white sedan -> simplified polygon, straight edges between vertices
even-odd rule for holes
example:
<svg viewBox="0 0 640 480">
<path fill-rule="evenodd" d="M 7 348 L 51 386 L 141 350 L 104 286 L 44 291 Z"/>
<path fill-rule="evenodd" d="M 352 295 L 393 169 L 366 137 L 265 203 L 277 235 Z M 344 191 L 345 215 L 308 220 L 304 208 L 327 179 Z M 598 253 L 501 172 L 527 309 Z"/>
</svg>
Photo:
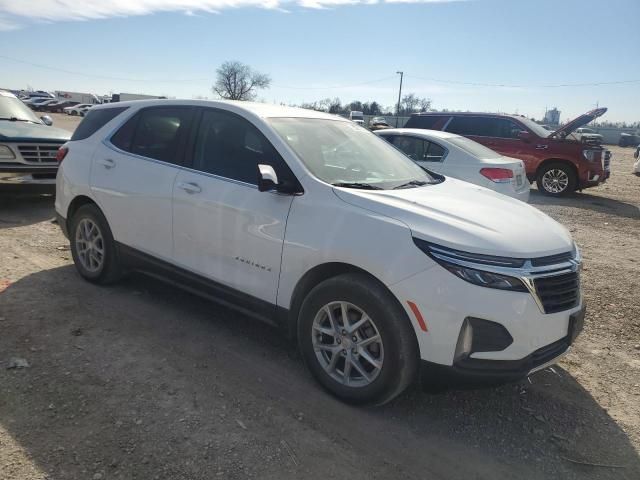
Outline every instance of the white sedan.
<svg viewBox="0 0 640 480">
<path fill-rule="evenodd" d="M 529 198 L 530 185 L 526 175 L 524 163 L 520 160 L 504 156 L 476 142 L 460 135 L 439 131 L 420 129 L 385 129 L 374 133 L 388 141 L 419 165 L 437 173 L 473 183 L 526 202 Z"/>
<path fill-rule="evenodd" d="M 77 104 L 63 109 L 64 112 L 69 115 L 79 115 L 84 116 L 84 114 L 94 105 L 90 104 Z"/>
</svg>

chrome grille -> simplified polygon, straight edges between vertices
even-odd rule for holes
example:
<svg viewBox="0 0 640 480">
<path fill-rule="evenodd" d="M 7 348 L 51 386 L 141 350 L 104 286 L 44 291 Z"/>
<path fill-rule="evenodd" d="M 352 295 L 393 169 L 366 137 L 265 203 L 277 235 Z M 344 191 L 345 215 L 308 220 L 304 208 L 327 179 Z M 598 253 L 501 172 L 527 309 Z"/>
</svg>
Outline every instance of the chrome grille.
<svg viewBox="0 0 640 480">
<path fill-rule="evenodd" d="M 61 143 L 57 144 L 28 144 L 18 145 L 18 149 L 25 162 L 30 163 L 56 163 L 56 156 L 58 148 L 63 144 Z"/>
<path fill-rule="evenodd" d="M 554 313 L 570 309 L 578 305 L 580 294 L 580 287 L 579 272 L 576 271 L 560 275 L 536 278 L 534 281 L 535 288 L 539 298 L 544 308 L 545 314 Z"/>
</svg>

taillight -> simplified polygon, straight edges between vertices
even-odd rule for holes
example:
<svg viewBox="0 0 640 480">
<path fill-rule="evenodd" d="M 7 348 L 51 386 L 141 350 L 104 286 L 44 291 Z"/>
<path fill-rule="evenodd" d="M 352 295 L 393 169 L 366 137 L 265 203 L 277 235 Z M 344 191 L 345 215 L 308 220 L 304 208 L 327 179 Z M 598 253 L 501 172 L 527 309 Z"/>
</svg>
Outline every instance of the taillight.
<svg viewBox="0 0 640 480">
<path fill-rule="evenodd" d="M 60 163 L 63 161 L 66 156 L 68 152 L 68 148 L 64 147 L 60 147 L 57 152 L 56 157 L 57 162 Z"/>
<path fill-rule="evenodd" d="M 481 174 L 490 180 L 496 183 L 505 183 L 510 182 L 513 178 L 513 171 L 509 169 L 499 168 L 482 168 L 480 171 Z"/>
</svg>

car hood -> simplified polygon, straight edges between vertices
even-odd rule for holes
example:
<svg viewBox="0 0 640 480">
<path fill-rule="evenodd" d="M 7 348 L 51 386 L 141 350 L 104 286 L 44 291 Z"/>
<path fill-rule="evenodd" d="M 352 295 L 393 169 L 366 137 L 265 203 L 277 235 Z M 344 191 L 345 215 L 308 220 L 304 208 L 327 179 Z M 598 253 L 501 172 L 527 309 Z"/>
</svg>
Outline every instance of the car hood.
<svg viewBox="0 0 640 480">
<path fill-rule="evenodd" d="M 607 108 L 598 108 L 581 115 L 554 131 L 550 136 L 554 137 L 563 138 L 577 129 L 589 123 L 595 119 L 601 116 L 607 112 Z"/>
<path fill-rule="evenodd" d="M 65 142 L 70 139 L 71 133 L 65 130 L 41 124 L 36 124 L 27 122 L 9 121 L 0 121 L 0 142 L 29 142 L 56 141 Z"/>
<path fill-rule="evenodd" d="M 482 187 L 447 177 L 443 183 L 416 188 L 378 191 L 334 188 L 336 195 L 347 203 L 399 220 L 406 224 L 416 237 L 444 246 L 473 253 L 522 258 L 533 258 L 567 252 L 573 248 L 573 241 L 567 229 L 532 206 Z"/>
</svg>

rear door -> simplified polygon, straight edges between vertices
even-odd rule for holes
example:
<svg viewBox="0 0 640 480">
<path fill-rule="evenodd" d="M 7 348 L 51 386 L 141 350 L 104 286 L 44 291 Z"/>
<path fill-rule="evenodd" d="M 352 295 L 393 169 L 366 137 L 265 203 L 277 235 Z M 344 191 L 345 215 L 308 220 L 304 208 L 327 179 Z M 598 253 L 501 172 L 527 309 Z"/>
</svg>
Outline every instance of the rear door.
<svg viewBox="0 0 640 480">
<path fill-rule="evenodd" d="M 260 131 L 245 118 L 225 110 L 206 108 L 201 111 L 199 123 L 195 131 L 192 166 L 178 173 L 173 191 L 174 260 L 178 265 L 214 281 L 216 288 L 232 287 L 233 291 L 222 290 L 233 295 L 239 291 L 252 297 L 275 305 L 287 215 L 294 197 L 273 192 L 260 192 L 257 187 L 258 164 L 268 164 L 273 166 L 280 180 L 293 175 L 275 149 Z"/>
<path fill-rule="evenodd" d="M 111 227 L 115 240 L 127 246 L 167 261 L 171 259 L 173 247 L 171 210 L 172 206 L 173 184 L 182 162 L 185 142 L 194 111 L 192 107 L 174 106 L 143 108 L 122 125 L 115 134 L 99 145 L 94 155 L 91 176 L 91 188 Z"/>
</svg>

